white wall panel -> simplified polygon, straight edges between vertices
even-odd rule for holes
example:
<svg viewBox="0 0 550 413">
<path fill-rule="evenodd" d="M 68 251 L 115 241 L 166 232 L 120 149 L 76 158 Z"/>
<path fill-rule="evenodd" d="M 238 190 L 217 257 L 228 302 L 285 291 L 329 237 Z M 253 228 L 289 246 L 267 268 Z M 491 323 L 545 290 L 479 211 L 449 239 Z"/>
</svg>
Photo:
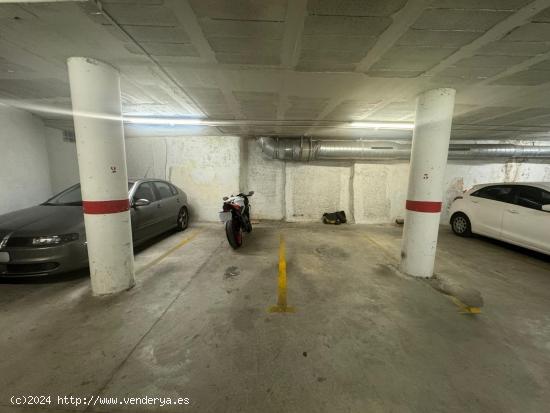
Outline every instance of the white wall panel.
<svg viewBox="0 0 550 413">
<path fill-rule="evenodd" d="M 286 186 L 285 190 L 286 206 L 286 220 L 291 222 L 298 221 L 320 221 L 323 213 L 344 210 L 348 215 L 350 211 L 350 188 L 351 166 L 330 166 L 296 163 L 286 163 Z"/>
<path fill-rule="evenodd" d="M 198 137 L 134 138 L 126 139 L 126 148 L 128 172 L 130 177 L 139 178 L 144 177 L 166 179 L 172 182 L 186 192 L 190 206 L 193 219 L 209 221 L 216 221 L 222 205 L 222 196 L 239 193 L 240 187 L 240 138 L 227 136 L 200 136 Z"/>
<path fill-rule="evenodd" d="M 0 105 L 0 203 L 0 214 L 36 205 L 48 199 L 53 193 L 51 188 L 48 156 L 43 121 L 27 112 L 6 106 Z"/>
<path fill-rule="evenodd" d="M 57 129 L 46 127 L 45 131 L 50 173 L 50 179 L 53 193 L 57 193 L 65 189 L 70 186 L 79 182 L 79 175 L 76 151 L 76 146 L 75 142 L 68 141 L 64 141 L 63 136 L 63 131 Z"/>
</svg>

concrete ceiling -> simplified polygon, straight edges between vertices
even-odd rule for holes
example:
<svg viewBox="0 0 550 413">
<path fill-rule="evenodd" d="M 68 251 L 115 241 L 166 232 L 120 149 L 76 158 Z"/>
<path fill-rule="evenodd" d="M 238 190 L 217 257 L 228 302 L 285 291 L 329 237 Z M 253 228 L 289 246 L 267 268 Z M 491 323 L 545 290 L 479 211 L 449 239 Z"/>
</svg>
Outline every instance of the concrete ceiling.
<svg viewBox="0 0 550 413">
<path fill-rule="evenodd" d="M 73 2 L 0 4 L 0 98 L 16 100 L 21 106 L 36 104 L 57 108 L 70 108 L 66 61 L 69 56 L 94 57 L 115 64 L 122 72 L 123 112 L 128 115 L 165 116 L 206 116 L 212 119 L 282 121 L 355 121 L 364 120 L 409 121 L 414 119 L 414 98 L 423 90 L 443 86 L 457 88 L 453 139 L 507 139 L 531 136 L 546 137 L 550 130 L 550 0 L 213 0 L 104 0 L 100 2 Z M 348 137 L 365 136 L 386 137 L 397 136 L 394 132 L 323 128 L 307 125 L 290 127 L 268 122 L 261 126 L 233 126 L 187 129 L 188 133 L 274 134 Z M 62 115 L 39 113 L 51 126 L 66 126 Z"/>
</svg>

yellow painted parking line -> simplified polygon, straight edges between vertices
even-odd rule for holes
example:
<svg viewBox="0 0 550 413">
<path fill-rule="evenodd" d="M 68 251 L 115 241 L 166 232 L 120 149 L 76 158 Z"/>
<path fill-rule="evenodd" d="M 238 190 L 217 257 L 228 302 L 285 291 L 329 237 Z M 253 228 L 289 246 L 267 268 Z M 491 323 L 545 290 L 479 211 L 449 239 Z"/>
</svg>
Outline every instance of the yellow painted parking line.
<svg viewBox="0 0 550 413">
<path fill-rule="evenodd" d="M 451 295 L 450 296 L 451 300 L 459 307 L 460 311 L 460 313 L 465 314 L 480 314 L 481 312 L 481 308 L 479 307 L 472 307 L 465 304 L 456 297 Z"/>
<path fill-rule="evenodd" d="M 202 229 L 196 231 L 191 235 L 187 238 L 183 240 L 173 247 L 168 250 L 164 253 L 147 264 L 137 270 L 136 269 L 136 274 L 139 274 L 150 268 L 158 263 L 178 249 L 182 247 L 191 241 L 200 234 L 203 230 Z"/>
<path fill-rule="evenodd" d="M 369 242 L 379 249 L 385 257 L 389 260 L 393 262 L 396 262 L 397 260 L 393 253 L 387 248 L 382 245 L 371 237 L 364 233 L 361 235 Z"/>
<path fill-rule="evenodd" d="M 467 305 L 451 294 L 443 293 L 448 296 L 459 309 L 460 314 L 481 314 L 481 307 L 472 307 Z M 394 257 L 390 250 L 385 247 L 375 240 L 366 234 L 362 234 L 365 239 L 375 246 L 380 249 L 383 255 L 389 260 L 395 262 L 398 260 Z M 441 292 L 437 288 L 436 291 Z"/>
<path fill-rule="evenodd" d="M 294 307 L 287 306 L 287 284 L 286 261 L 286 246 L 284 238 L 282 234 L 280 236 L 279 250 L 278 281 L 278 292 L 277 305 L 273 306 L 269 308 L 269 312 L 276 313 L 280 313 L 293 312 L 295 311 Z"/>
</svg>

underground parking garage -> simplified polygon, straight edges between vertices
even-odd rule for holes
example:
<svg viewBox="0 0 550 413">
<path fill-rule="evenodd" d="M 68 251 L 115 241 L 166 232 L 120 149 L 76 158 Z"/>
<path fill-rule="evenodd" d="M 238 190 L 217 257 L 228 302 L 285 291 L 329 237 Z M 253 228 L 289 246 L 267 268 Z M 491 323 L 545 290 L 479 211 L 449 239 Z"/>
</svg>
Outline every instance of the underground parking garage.
<svg viewBox="0 0 550 413">
<path fill-rule="evenodd" d="M 546 412 L 550 400 L 550 0 L 264 0 L 174 0 L 6 1 L 0 5 L 0 412 L 98 411 L 211 412 Z"/>
</svg>

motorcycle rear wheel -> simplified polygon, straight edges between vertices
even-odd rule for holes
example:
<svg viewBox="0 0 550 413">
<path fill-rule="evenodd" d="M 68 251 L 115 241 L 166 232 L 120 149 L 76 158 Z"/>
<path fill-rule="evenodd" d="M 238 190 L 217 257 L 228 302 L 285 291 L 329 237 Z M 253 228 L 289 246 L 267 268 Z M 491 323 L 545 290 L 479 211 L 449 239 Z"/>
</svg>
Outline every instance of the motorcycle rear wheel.
<svg viewBox="0 0 550 413">
<path fill-rule="evenodd" d="M 226 234 L 228 241 L 230 245 L 233 249 L 238 249 L 242 244 L 242 231 L 241 227 L 237 222 L 231 219 L 225 222 L 225 226 Z"/>
</svg>

